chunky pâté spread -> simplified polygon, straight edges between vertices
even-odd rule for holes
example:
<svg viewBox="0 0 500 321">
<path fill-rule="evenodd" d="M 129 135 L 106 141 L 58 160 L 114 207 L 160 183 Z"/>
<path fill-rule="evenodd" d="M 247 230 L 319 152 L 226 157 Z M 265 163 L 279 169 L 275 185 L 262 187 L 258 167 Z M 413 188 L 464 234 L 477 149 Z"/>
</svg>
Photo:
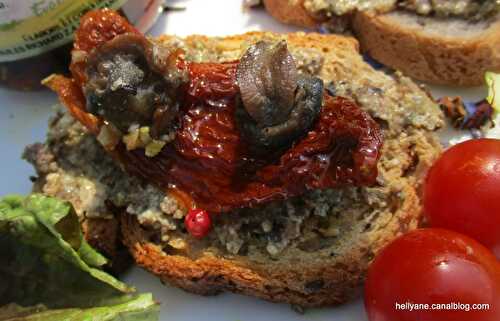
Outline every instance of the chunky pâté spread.
<svg viewBox="0 0 500 321">
<path fill-rule="evenodd" d="M 413 197 L 411 186 L 418 184 L 421 171 L 429 165 L 438 150 L 436 137 L 432 132 L 443 125 L 442 115 L 436 104 L 409 79 L 399 74 L 386 74 L 374 70 L 362 61 L 353 48 L 341 46 L 330 52 L 319 46 L 305 46 L 295 40 L 302 39 L 302 35 L 291 35 L 288 48 L 293 58 L 299 74 L 325 79 L 324 87 L 334 96 L 346 97 L 372 116 L 382 128 L 384 135 L 383 151 L 377 164 L 378 172 L 375 186 L 342 185 L 332 189 L 314 189 L 299 196 L 268 202 L 251 207 L 238 208 L 221 215 L 212 215 L 213 227 L 211 232 L 201 240 L 191 238 L 186 230 L 184 222 L 188 211 L 186 198 L 176 193 L 165 193 L 165 189 L 152 182 L 130 175 L 124 174 L 112 152 L 106 153 L 104 148 L 114 140 L 97 134 L 100 128 L 84 126 L 67 114 L 58 114 L 50 124 L 47 144 L 29 146 L 25 155 L 35 166 L 40 178 L 35 185 L 39 191 L 71 201 L 81 217 L 109 218 L 116 209 L 134 216 L 149 235 L 150 240 L 167 251 L 196 257 L 198 249 L 226 256 L 244 255 L 256 261 L 268 256 L 287 255 L 337 255 L 330 248 L 335 242 L 363 232 L 357 228 L 374 229 L 379 227 L 354 223 L 381 216 L 387 222 L 393 219 L 393 210 Z M 185 52 L 185 60 L 191 62 L 234 62 L 240 59 L 248 48 L 262 40 L 277 44 L 283 37 L 272 33 L 244 35 L 243 40 L 197 37 L 186 39 L 165 37 L 154 40 L 157 44 Z M 78 87 L 66 87 L 62 99 L 71 108 L 72 97 L 83 96 Z M 91 124 L 93 115 L 74 109 L 71 113 Z M 137 144 L 132 144 L 132 150 L 146 152 L 141 139 Z M 76 58 L 85 58 L 79 53 Z"/>
<path fill-rule="evenodd" d="M 150 240 L 167 251 L 196 257 L 196 249 L 207 249 L 216 255 L 233 256 L 246 256 L 256 261 L 264 257 L 282 255 L 302 256 L 313 255 L 338 255 L 331 252 L 331 246 L 352 235 L 359 235 L 363 229 L 376 229 L 377 225 L 356 224 L 376 216 L 388 222 L 394 219 L 393 210 L 413 197 L 409 187 L 418 183 L 422 169 L 430 165 L 437 152 L 437 141 L 433 131 L 443 125 L 442 115 L 437 105 L 409 79 L 398 73 L 388 74 L 374 70 L 360 60 L 356 51 L 338 46 L 335 51 L 325 52 L 326 48 L 304 45 L 293 40 L 288 44 L 299 73 L 320 77 L 326 81 L 324 87 L 334 94 L 354 100 L 380 124 L 384 134 L 384 145 L 378 165 L 377 184 L 371 187 L 344 186 L 332 189 L 316 189 L 302 195 L 249 208 L 236 209 L 224 215 L 212 215 L 214 229 L 202 240 L 193 240 L 185 230 L 184 219 L 188 212 L 181 197 L 168 193 L 154 184 L 146 182 L 132 175 L 126 175 L 88 129 L 66 113 L 58 114 L 50 123 L 47 143 L 28 146 L 25 156 L 35 167 L 39 176 L 36 186 L 37 191 L 71 201 L 81 218 L 112 218 L 115 208 L 134 216 L 150 236 Z M 262 40 L 275 43 L 283 38 L 279 35 L 267 33 L 244 36 L 242 40 L 196 37 L 185 39 L 170 36 L 154 40 L 158 43 L 184 50 L 186 61 L 205 62 L 217 62 L 234 61 L 240 58 L 248 47 Z M 335 65 L 335 75 L 331 71 Z"/>
<path fill-rule="evenodd" d="M 73 78 L 54 76 L 46 83 L 57 92 L 74 117 L 87 127 L 128 172 L 182 198 L 188 207 L 202 208 L 213 213 L 227 212 L 235 209 L 254 206 L 301 195 L 308 191 L 343 186 L 367 186 L 375 183 L 382 139 L 378 124 L 351 99 L 333 95 L 323 88 L 323 80 L 299 72 L 285 42 L 256 42 L 236 61 L 221 63 L 188 61 L 180 49 L 158 46 L 137 32 L 113 12 L 105 10 L 93 12 L 84 17 L 76 34 L 72 66 Z"/>
<path fill-rule="evenodd" d="M 386 12 L 398 9 L 414 12 L 420 15 L 442 17 L 456 17 L 474 20 L 483 20 L 496 14 L 500 9 L 500 2 L 496 0 L 304 0 L 304 7 L 314 15 L 327 16 L 327 17 L 344 15 L 357 10 L 370 10 L 378 12 Z"/>
</svg>

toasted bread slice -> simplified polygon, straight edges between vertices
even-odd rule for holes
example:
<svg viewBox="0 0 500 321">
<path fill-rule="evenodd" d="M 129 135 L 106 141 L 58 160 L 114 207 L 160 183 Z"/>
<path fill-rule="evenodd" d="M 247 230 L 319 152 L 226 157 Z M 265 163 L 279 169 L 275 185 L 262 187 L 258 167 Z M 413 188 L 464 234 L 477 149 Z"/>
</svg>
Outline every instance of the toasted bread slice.
<svg viewBox="0 0 500 321">
<path fill-rule="evenodd" d="M 446 18 L 424 17 L 411 13 L 397 10 L 392 12 L 380 14 L 360 11 L 352 14 L 351 26 L 354 33 L 359 39 L 362 50 L 389 67 L 400 70 L 408 76 L 428 83 L 467 86 L 480 85 L 484 83 L 484 73 L 489 70 L 494 71 L 500 71 L 500 16 L 488 18 L 484 21 L 472 22 L 458 18 Z M 285 23 L 312 28 L 326 21 L 324 17 L 312 15 L 304 8 L 304 0 L 263 0 L 270 14 L 280 21 Z"/>
<path fill-rule="evenodd" d="M 212 295 L 225 290 L 254 296 L 277 302 L 285 302 L 306 307 L 333 305 L 344 302 L 358 295 L 369 263 L 380 249 L 397 236 L 417 227 L 421 219 L 421 206 L 418 194 L 423 175 L 441 150 L 435 131 L 443 125 L 442 114 L 435 102 L 418 86 L 398 73 L 388 74 L 375 70 L 364 62 L 358 51 L 358 43 L 352 38 L 341 36 L 297 33 L 285 35 L 266 33 L 250 33 L 242 35 L 222 38 L 195 36 L 184 39 L 166 36 L 154 40 L 168 46 L 184 48 L 188 60 L 220 62 L 239 59 L 248 47 L 260 40 L 286 40 L 300 72 L 313 74 L 323 79 L 330 93 L 352 98 L 380 124 L 385 138 L 376 187 L 349 187 L 308 193 L 300 197 L 253 208 L 212 216 L 214 230 L 203 239 L 194 239 L 183 227 L 184 214 L 164 192 L 123 172 L 104 151 L 94 137 L 65 113 L 50 125 L 48 142 L 43 146 L 55 155 L 56 169 L 48 169 L 56 174 L 47 178 L 41 190 L 51 192 L 51 184 L 64 185 L 67 189 L 75 186 L 70 179 L 65 184 L 64 175 L 76 176 L 88 183 L 92 192 L 85 202 L 78 201 L 85 193 L 72 199 L 87 216 L 97 217 L 105 204 L 122 210 L 121 223 L 123 241 L 138 265 L 157 275 L 163 281 L 197 294 Z"/>
<path fill-rule="evenodd" d="M 387 75 L 372 69 L 359 55 L 357 42 L 353 38 L 312 34 L 297 34 L 279 35 L 268 33 L 251 33 L 243 35 L 217 39 L 195 36 L 182 40 L 182 46 L 190 56 L 198 57 L 203 50 L 211 59 L 230 60 L 240 57 L 248 46 L 262 39 L 285 39 L 299 66 L 308 66 L 299 57 L 309 54 L 315 61 L 318 54 L 322 56 L 322 65 L 315 73 L 328 84 L 332 84 L 339 95 L 350 95 L 384 127 L 385 145 L 380 163 L 380 179 L 384 187 L 339 190 L 340 196 L 332 205 L 325 217 L 332 222 L 328 229 L 335 232 L 323 234 L 309 231 L 307 224 L 318 224 L 315 217 L 306 217 L 301 227 L 301 235 L 292 240 L 280 253 L 273 255 L 252 241 L 248 250 L 232 253 L 215 239 L 195 240 L 186 233 L 181 236 L 188 245 L 181 250 L 163 247 L 150 241 L 150 232 L 139 224 L 136 217 L 126 214 L 122 216 L 124 241 L 138 264 L 159 276 L 161 280 L 195 293 L 207 295 L 228 291 L 250 295 L 278 302 L 286 302 L 305 307 L 332 305 L 344 302 L 358 295 L 368 265 L 378 251 L 395 237 L 417 227 L 421 217 L 421 207 L 418 191 L 423 174 L 441 150 L 433 131 L 442 125 L 441 113 L 432 100 L 411 81 L 398 75 Z M 243 218 L 230 213 L 215 222 L 214 226 L 231 225 Z M 377 103 L 377 93 L 370 98 L 361 94 L 368 88 L 381 88 L 383 93 Z M 164 43 L 173 43 L 169 36 L 157 40 Z M 256 208 L 251 214 L 266 216 L 270 213 L 258 213 Z M 293 221 L 294 215 L 290 213 L 288 219 Z M 320 207 L 320 201 L 312 206 Z"/>
</svg>

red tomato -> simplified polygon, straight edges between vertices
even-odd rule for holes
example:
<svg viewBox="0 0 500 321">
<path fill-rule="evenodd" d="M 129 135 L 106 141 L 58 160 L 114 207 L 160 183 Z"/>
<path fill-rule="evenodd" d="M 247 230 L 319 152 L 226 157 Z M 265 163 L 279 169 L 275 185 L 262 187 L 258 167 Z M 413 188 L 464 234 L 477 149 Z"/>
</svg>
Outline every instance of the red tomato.
<svg viewBox="0 0 500 321">
<path fill-rule="evenodd" d="M 419 229 L 411 232 L 397 239 L 380 252 L 370 267 L 367 278 L 365 292 L 365 307 L 370 321 L 500 321 L 500 265 L 491 252 L 479 243 L 464 235 L 451 231 L 440 229 Z M 450 310 L 433 310 L 432 304 L 450 304 L 469 304 L 469 312 L 462 309 Z M 428 309 L 408 310 L 408 302 L 415 304 L 428 304 Z M 489 304 L 489 309 L 473 310 L 473 304 Z M 403 310 L 404 303 L 407 309 Z"/>
<path fill-rule="evenodd" d="M 424 188 L 424 211 L 432 227 L 440 227 L 460 232 L 476 239 L 488 247 L 500 258 L 500 140 L 492 139 L 480 139 L 463 142 L 450 148 L 439 158 L 429 171 Z"/>
</svg>

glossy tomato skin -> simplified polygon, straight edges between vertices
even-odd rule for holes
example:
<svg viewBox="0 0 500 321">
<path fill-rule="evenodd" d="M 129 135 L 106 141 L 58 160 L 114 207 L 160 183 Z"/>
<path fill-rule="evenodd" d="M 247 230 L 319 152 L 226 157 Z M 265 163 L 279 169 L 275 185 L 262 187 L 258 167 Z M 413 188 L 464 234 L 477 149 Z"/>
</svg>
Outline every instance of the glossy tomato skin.
<svg viewBox="0 0 500 321">
<path fill-rule="evenodd" d="M 493 254 L 481 244 L 466 236 L 455 232 L 441 229 L 419 229 L 411 232 L 395 240 L 380 252 L 370 267 L 365 287 L 365 306 L 370 321 L 500 321 L 500 265 Z M 396 303 L 403 304 L 408 302 L 423 304 L 455 303 L 470 304 L 471 311 L 455 310 L 423 310 L 413 311 L 396 309 Z M 489 310 L 471 310 L 474 303 L 489 304 Z"/>
<path fill-rule="evenodd" d="M 474 238 L 488 247 L 500 258 L 500 140 L 494 139 L 480 139 L 463 142 L 450 148 L 437 160 L 428 173 L 424 187 L 424 212 L 431 226 L 444 228 L 460 232 Z"/>
</svg>

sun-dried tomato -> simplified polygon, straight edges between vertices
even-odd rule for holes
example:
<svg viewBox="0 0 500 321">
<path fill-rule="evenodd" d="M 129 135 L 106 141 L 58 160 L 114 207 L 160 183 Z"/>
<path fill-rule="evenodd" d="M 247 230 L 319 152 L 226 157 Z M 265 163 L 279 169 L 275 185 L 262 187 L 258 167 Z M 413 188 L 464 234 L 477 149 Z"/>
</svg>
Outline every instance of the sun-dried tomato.
<svg viewBox="0 0 500 321">
<path fill-rule="evenodd" d="M 279 164 L 267 166 L 257 173 L 258 178 L 270 185 L 284 186 L 289 191 L 295 194 L 301 193 L 306 189 L 329 188 L 344 184 L 361 185 L 370 185 L 374 183 L 377 175 L 377 163 L 382 142 L 381 132 L 373 119 L 359 108 L 354 102 L 345 98 L 325 95 L 323 104 L 317 124 L 307 135 L 281 156 Z"/>
<path fill-rule="evenodd" d="M 345 98 L 328 96 L 325 92 L 322 109 L 312 129 L 288 149 L 265 155 L 255 155 L 242 137 L 235 120 L 235 111 L 241 103 L 236 78 L 237 62 L 223 63 L 195 63 L 180 61 L 177 67 L 186 69 L 189 74 L 189 83 L 181 88 L 181 114 L 175 140 L 163 148 L 154 158 L 146 157 L 143 150 L 128 150 L 120 143 L 112 153 L 131 175 L 136 175 L 165 189 L 174 189 L 194 199 L 193 206 L 217 213 L 300 195 L 308 190 L 330 188 L 345 185 L 365 186 L 374 184 L 377 174 L 377 163 L 382 143 L 382 134 L 375 121 L 352 101 Z M 77 106 L 84 108 L 82 103 L 72 104 L 62 95 L 63 102 L 72 110 Z M 63 91 L 59 86 L 58 92 L 63 95 Z"/>
<path fill-rule="evenodd" d="M 79 85 L 74 79 L 68 78 L 61 75 L 53 75 L 43 82 L 44 84 L 52 90 L 56 92 L 62 104 L 66 107 L 73 117 L 85 126 L 92 134 L 98 134 L 99 130 L 100 120 L 93 115 L 86 112 L 85 109 L 85 98 Z"/>
<path fill-rule="evenodd" d="M 184 114 L 173 146 L 165 149 L 154 159 L 146 157 L 142 151 L 129 152 L 125 162 L 130 170 L 146 179 L 161 185 L 172 184 L 191 195 L 199 207 L 214 212 L 222 212 L 241 207 L 245 207 L 299 195 L 308 190 L 329 188 L 345 185 L 372 185 L 377 177 L 377 163 L 382 142 L 381 132 L 373 119 L 353 102 L 344 98 L 325 95 L 323 107 L 316 125 L 308 134 L 278 158 L 255 159 L 251 155 L 235 124 L 234 113 L 238 99 L 238 89 L 235 79 L 236 63 L 220 64 L 208 64 L 188 63 L 190 80 L 183 106 Z"/>
<path fill-rule="evenodd" d="M 100 10 L 90 11 L 81 18 L 79 28 L 75 31 L 74 49 L 89 52 L 93 49 L 121 34 L 130 33 L 140 34 L 138 30 L 128 22 L 125 18 L 121 16 L 115 11 L 108 9 L 102 9 Z"/>
</svg>

